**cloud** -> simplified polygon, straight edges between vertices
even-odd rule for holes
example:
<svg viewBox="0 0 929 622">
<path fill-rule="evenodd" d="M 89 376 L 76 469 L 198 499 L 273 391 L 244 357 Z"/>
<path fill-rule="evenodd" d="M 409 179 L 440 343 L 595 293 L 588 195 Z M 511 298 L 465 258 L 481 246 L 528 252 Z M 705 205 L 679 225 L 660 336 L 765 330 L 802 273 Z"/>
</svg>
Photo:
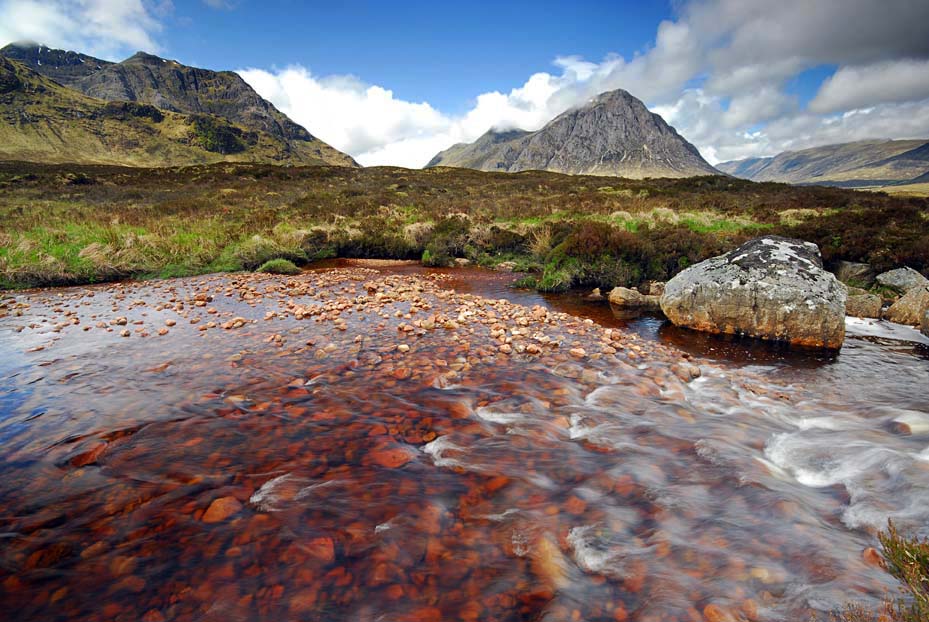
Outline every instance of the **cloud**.
<svg viewBox="0 0 929 622">
<path fill-rule="evenodd" d="M 864 66 L 842 67 L 822 84 L 815 98 L 810 102 L 809 109 L 814 112 L 825 113 L 866 107 L 885 102 L 902 102 L 920 100 L 929 97 L 929 60 L 900 60 L 881 62 Z"/>
<path fill-rule="evenodd" d="M 452 121 L 426 103 L 417 103 L 400 100 L 390 90 L 374 85 L 368 85 L 351 76 L 316 77 L 303 67 L 295 66 L 274 73 L 257 69 L 242 70 L 238 72 L 254 89 L 317 137 L 355 156 L 363 164 L 395 164 L 407 166 L 422 166 L 430 156 L 425 153 L 415 154 L 414 146 L 428 147 L 430 140 L 441 142 L 436 136 L 447 134 Z"/>
<path fill-rule="evenodd" d="M 925 24 L 929 22 L 929 4 L 923 0 L 782 0 L 774 2 L 735 0 L 695 0 L 684 5 L 680 19 L 689 25 L 704 50 L 712 76 L 710 82 L 718 87 L 728 81 L 728 74 L 750 73 L 757 82 L 782 79 L 804 68 L 825 64 L 859 64 L 903 57 L 929 57 L 929 39 L 925 35 Z M 751 81 L 739 80 L 739 87 L 752 87 Z"/>
<path fill-rule="evenodd" d="M 128 50 L 160 51 L 154 36 L 162 30 L 161 18 L 173 8 L 170 2 L 148 3 L 138 0 L 0 0 L 0 46 L 19 40 L 35 41 L 54 47 L 75 50 L 111 59 Z"/>
<path fill-rule="evenodd" d="M 774 155 L 783 151 L 798 150 L 816 146 L 861 140 L 886 138 L 915 139 L 929 137 L 929 99 L 912 102 L 879 105 L 830 115 L 821 115 L 806 111 L 795 111 L 772 120 L 760 128 L 733 128 L 726 125 L 725 118 L 727 113 L 723 98 L 708 93 L 701 89 L 693 89 L 684 92 L 679 100 L 672 105 L 654 109 L 683 132 L 686 138 L 695 144 L 707 160 L 714 163 L 751 157 Z"/>
</svg>

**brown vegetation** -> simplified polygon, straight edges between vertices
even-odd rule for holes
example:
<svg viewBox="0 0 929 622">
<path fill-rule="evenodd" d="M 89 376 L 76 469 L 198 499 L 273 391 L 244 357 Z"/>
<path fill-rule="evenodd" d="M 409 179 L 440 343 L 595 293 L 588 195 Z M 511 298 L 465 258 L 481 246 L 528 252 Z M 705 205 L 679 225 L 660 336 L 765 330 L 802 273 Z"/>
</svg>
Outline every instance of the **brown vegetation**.
<svg viewBox="0 0 929 622">
<path fill-rule="evenodd" d="M 905 264 L 921 270 L 929 269 L 929 200 L 821 187 L 797 187 L 719 177 L 634 180 L 534 172 L 499 174 L 460 169 L 411 170 L 394 168 L 291 167 L 230 163 L 182 168 L 142 169 L 121 167 L 0 163 L 0 283 L 7 287 L 39 286 L 150 276 L 166 276 L 256 268 L 271 259 L 284 258 L 299 264 L 323 257 L 423 258 L 437 266 L 463 256 L 486 265 L 513 260 L 519 269 L 539 272 L 532 283 L 543 289 L 589 286 L 634 285 L 644 280 L 665 280 L 683 267 L 727 249 L 762 232 L 799 237 L 819 243 L 827 262 L 840 259 L 870 261 L 879 269 Z"/>
</svg>

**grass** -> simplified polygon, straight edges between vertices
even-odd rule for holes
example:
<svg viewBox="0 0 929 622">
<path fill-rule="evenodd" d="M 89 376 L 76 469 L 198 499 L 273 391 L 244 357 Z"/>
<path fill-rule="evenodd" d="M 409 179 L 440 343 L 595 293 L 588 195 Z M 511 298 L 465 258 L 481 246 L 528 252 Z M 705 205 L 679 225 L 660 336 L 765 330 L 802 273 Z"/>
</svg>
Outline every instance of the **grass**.
<svg viewBox="0 0 929 622">
<path fill-rule="evenodd" d="M 319 258 L 336 256 L 423 259 L 434 265 L 450 265 L 456 257 L 466 257 L 484 266 L 511 260 L 521 269 L 536 271 L 535 281 L 540 288 L 633 286 L 648 280 L 665 280 L 681 269 L 766 231 L 819 243 L 826 260 L 870 261 L 878 270 L 905 264 L 924 271 L 929 267 L 929 200 L 831 188 L 760 184 L 724 177 L 636 180 L 532 172 L 504 174 L 457 169 L 408 170 L 395 168 L 285 167 L 262 164 L 223 163 L 182 168 L 139 169 L 123 167 L 0 163 L 0 285 L 6 288 L 85 283 L 127 278 L 182 276 L 217 271 L 254 270 L 270 260 L 285 259 L 299 266 Z"/>
<path fill-rule="evenodd" d="M 258 272 L 283 275 L 295 275 L 301 272 L 299 267 L 298 267 L 292 262 L 286 259 L 282 259 L 278 258 L 267 261 L 260 266 L 257 270 Z"/>
<path fill-rule="evenodd" d="M 925 197 L 929 197 L 929 182 L 925 183 L 919 183 L 884 186 L 873 188 L 868 188 L 868 190 L 873 190 L 883 192 L 892 195 L 910 196 Z"/>
<path fill-rule="evenodd" d="M 833 617 L 834 622 L 929 622 L 929 540 L 902 535 L 891 521 L 887 530 L 879 534 L 884 567 L 899 582 L 902 596 L 892 599 L 888 598 L 879 612 L 869 611 L 860 605 L 850 604 L 844 611 L 836 613 Z"/>
</svg>

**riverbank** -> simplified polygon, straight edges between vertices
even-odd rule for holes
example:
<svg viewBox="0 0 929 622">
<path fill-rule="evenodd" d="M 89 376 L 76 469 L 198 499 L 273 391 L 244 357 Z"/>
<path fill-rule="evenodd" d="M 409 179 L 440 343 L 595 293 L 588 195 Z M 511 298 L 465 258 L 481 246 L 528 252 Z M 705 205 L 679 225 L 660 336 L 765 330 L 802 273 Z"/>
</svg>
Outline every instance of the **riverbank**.
<svg viewBox="0 0 929 622">
<path fill-rule="evenodd" d="M 431 265 L 445 265 L 460 257 L 483 266 L 501 265 L 529 274 L 523 284 L 547 292 L 579 287 L 635 286 L 648 281 L 665 281 L 686 266 L 729 250 L 763 232 L 817 242 L 827 263 L 841 259 L 868 262 L 877 270 L 906 265 L 922 270 L 929 269 L 929 198 L 902 198 L 830 188 L 761 184 L 725 177 L 643 180 L 559 175 L 551 173 L 494 174 L 460 169 L 411 170 L 388 168 L 352 169 L 333 167 L 290 168 L 259 165 L 221 165 L 175 169 L 152 169 L 0 163 L 0 288 L 78 284 L 256 269 L 271 259 L 288 259 L 302 266 L 325 257 L 420 259 Z"/>
<path fill-rule="evenodd" d="M 482 279 L 457 271 L 341 266 L 292 278 L 248 273 L 20 293 L 6 299 L 9 315 L 0 319 L 2 361 L 0 501 L 9 510 L 0 525 L 7 537 L 0 566 L 0 605 L 26 619 L 200 619 L 220 611 L 227 617 L 298 617 L 355 620 L 388 616 L 392 619 L 709 619 L 794 620 L 857 600 L 872 608 L 894 582 L 866 553 L 890 515 L 907 527 L 925 523 L 926 484 L 920 389 L 929 368 L 925 352 L 888 337 L 852 339 L 839 355 L 763 356 L 727 363 L 720 351 L 733 341 L 694 333 L 690 353 L 642 334 L 558 312 L 540 295 L 521 304 L 478 292 Z M 456 291 L 456 279 L 476 290 Z"/>
</svg>

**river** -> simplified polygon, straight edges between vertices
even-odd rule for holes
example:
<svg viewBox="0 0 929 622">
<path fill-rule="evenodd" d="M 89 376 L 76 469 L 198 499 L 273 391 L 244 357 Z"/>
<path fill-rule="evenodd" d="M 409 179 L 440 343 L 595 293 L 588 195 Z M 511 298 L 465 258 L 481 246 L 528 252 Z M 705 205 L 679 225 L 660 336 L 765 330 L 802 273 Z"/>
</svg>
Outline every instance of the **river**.
<svg viewBox="0 0 929 622">
<path fill-rule="evenodd" d="M 417 264 L 336 261 L 297 277 L 227 275 L 19 293 L 7 298 L 0 328 L 0 610 L 24 620 L 799 620 L 857 601 L 872 607 L 896 586 L 866 552 L 891 517 L 907 532 L 929 535 L 929 341 L 910 328 L 850 320 L 843 350 L 828 354 L 677 330 L 656 317 L 617 318 L 606 303 L 511 289 L 512 275 L 472 268 L 426 269 Z"/>
</svg>

